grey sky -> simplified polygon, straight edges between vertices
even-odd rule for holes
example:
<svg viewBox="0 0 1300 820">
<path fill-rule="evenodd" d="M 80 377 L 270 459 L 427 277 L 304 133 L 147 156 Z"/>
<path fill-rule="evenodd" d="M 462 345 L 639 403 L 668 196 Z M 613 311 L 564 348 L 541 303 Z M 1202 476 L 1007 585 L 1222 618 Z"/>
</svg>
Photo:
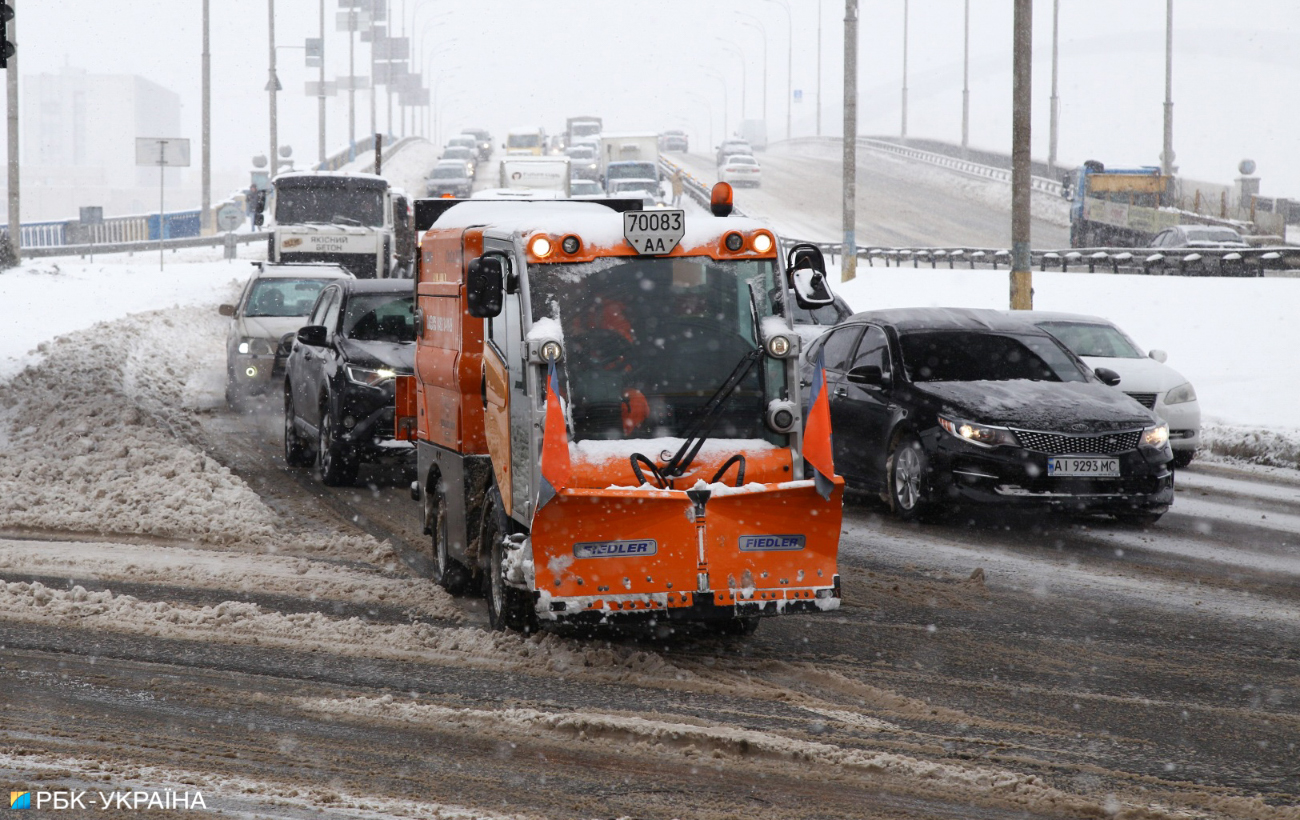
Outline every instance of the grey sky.
<svg viewBox="0 0 1300 820">
<path fill-rule="evenodd" d="M 722 135 L 722 82 L 708 71 L 727 76 L 732 129 L 741 115 L 740 60 L 715 41 L 719 35 L 748 51 L 749 116 L 762 111 L 762 38 L 740 22 L 741 12 L 757 17 L 767 29 L 769 44 L 768 135 L 777 139 L 785 134 L 786 14 L 774 0 L 423 0 L 418 27 L 439 43 L 439 101 L 447 130 L 483 124 L 500 137 L 514 124 L 539 124 L 554 132 L 571 114 L 602 114 L 610 131 L 687 127 L 701 145 L 710 137 L 706 105 L 713 106 L 715 143 Z M 1289 0 L 1246 0 L 1229 11 L 1217 0 L 1177 0 L 1175 14 L 1175 147 L 1182 174 L 1227 183 L 1243 156 L 1257 160 L 1265 193 L 1300 196 L 1300 167 L 1291 160 L 1297 144 L 1289 91 L 1300 83 L 1300 6 Z M 1161 140 L 1164 2 L 1156 0 L 1061 0 L 1061 161 L 1096 158 L 1112 165 L 1156 164 Z M 183 136 L 199 140 L 200 0 L 129 0 L 109 5 L 87 0 L 17 1 L 22 74 L 57 70 L 65 63 L 95 72 L 140 74 L 182 95 Z M 242 175 L 267 144 L 267 0 L 213 1 L 214 166 Z M 909 134 L 958 140 L 960 136 L 962 0 L 911 0 Z M 1010 2 L 972 0 L 972 144 L 1006 151 L 1010 134 Z M 861 0 L 861 133 L 898 133 L 902 0 Z M 304 68 L 301 49 L 280 49 L 280 134 L 302 160 L 316 159 L 316 107 L 302 87 L 316 72 Z M 793 86 L 805 92 L 794 113 L 796 136 L 813 134 L 816 110 L 817 0 L 789 0 L 795 20 Z M 823 134 L 838 134 L 843 1 L 822 0 Z M 1035 3 L 1034 155 L 1046 157 L 1052 3 Z M 317 30 L 317 0 L 277 0 L 277 42 L 298 47 Z M 346 38 L 331 25 L 339 0 L 327 0 L 327 54 L 330 77 L 346 71 Z M 346 142 L 346 96 L 329 101 L 329 146 Z M 369 130 L 368 102 L 358 94 L 358 131 Z M 408 16 L 418 0 L 404 0 Z M 378 121 L 387 123 L 383 99 Z M 369 48 L 358 45 L 362 64 Z"/>
</svg>

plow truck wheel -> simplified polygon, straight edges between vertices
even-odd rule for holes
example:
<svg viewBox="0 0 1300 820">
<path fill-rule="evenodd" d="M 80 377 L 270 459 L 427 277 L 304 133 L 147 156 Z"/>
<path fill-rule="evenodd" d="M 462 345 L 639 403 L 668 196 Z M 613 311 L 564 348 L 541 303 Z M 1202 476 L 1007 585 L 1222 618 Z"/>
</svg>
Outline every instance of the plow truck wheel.
<svg viewBox="0 0 1300 820">
<path fill-rule="evenodd" d="M 471 574 L 464 564 L 449 555 L 449 533 L 448 506 L 444 482 L 435 474 L 429 483 L 425 496 L 433 556 L 433 580 L 451 595 L 462 595 L 469 585 Z"/>
<path fill-rule="evenodd" d="M 528 633 L 537 632 L 537 619 L 528 594 L 507 584 L 504 574 L 505 537 L 508 533 L 508 523 L 497 490 L 493 488 L 489 491 L 484 510 L 481 537 L 482 548 L 489 550 L 489 561 L 484 583 L 487 601 L 490 626 L 495 631 L 513 630 Z"/>
</svg>

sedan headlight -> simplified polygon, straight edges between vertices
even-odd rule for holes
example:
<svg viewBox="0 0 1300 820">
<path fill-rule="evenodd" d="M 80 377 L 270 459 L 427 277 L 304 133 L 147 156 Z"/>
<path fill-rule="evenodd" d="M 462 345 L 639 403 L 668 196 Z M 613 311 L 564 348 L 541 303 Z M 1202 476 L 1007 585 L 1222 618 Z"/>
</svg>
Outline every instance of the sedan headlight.
<svg viewBox="0 0 1300 820">
<path fill-rule="evenodd" d="M 939 416 L 939 424 L 945 430 L 956 437 L 964 441 L 985 447 L 1004 446 L 1020 446 L 1019 442 L 1013 432 L 1006 428 L 982 425 L 971 422 L 957 420 Z"/>
<path fill-rule="evenodd" d="M 1164 401 L 1165 405 L 1172 405 L 1196 401 L 1197 397 L 1194 389 L 1190 382 L 1176 387 L 1169 391 L 1166 395 Z"/>
<path fill-rule="evenodd" d="M 1148 448 L 1157 449 L 1164 447 L 1168 443 L 1169 437 L 1169 429 L 1167 424 L 1162 424 L 1144 429 L 1141 440 L 1141 445 Z"/>
<path fill-rule="evenodd" d="M 348 379 L 354 383 L 372 387 L 377 387 L 385 382 L 395 378 L 396 372 L 389 369 L 370 369 L 348 365 L 346 369 Z"/>
</svg>

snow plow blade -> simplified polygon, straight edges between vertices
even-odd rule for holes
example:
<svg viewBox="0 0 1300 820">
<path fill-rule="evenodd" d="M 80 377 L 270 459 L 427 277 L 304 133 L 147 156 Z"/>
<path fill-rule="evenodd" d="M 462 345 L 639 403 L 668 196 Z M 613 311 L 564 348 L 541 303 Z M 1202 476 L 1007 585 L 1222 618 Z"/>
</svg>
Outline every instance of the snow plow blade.
<svg viewBox="0 0 1300 820">
<path fill-rule="evenodd" d="M 623 489 L 566 489 L 548 504 L 534 518 L 531 540 L 538 617 L 545 620 L 586 623 L 631 619 L 704 621 L 835 610 L 841 601 L 836 559 L 842 515 L 843 481 L 837 478 L 831 498 L 823 501 L 810 481 L 746 485 L 740 488 L 713 484 L 706 502 L 700 506 L 683 490 Z"/>
</svg>

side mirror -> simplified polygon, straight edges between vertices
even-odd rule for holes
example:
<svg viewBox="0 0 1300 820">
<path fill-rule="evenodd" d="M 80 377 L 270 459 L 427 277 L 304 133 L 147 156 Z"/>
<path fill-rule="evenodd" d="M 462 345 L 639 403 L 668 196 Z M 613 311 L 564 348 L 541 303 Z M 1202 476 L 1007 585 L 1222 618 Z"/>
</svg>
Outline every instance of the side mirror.
<svg viewBox="0 0 1300 820">
<path fill-rule="evenodd" d="M 468 309 L 471 316 L 478 318 L 492 318 L 499 315 L 503 307 L 505 268 L 504 259 L 497 255 L 485 255 L 472 260 L 467 271 L 466 282 Z"/>
<path fill-rule="evenodd" d="M 1093 370 L 1098 379 L 1108 386 L 1116 386 L 1120 383 L 1121 379 L 1120 375 L 1115 371 L 1108 368 L 1099 367 Z"/>
<path fill-rule="evenodd" d="M 316 347 L 324 347 L 327 342 L 327 335 L 328 331 L 325 326 L 315 325 L 302 327 L 297 332 L 297 339 L 305 345 Z"/>
<path fill-rule="evenodd" d="M 789 287 L 794 290 L 797 304 L 804 310 L 811 310 L 835 303 L 826 278 L 824 255 L 819 248 L 811 244 L 803 243 L 794 246 L 790 251 L 788 257 L 787 279 Z"/>
<path fill-rule="evenodd" d="M 1148 354 L 1150 358 L 1162 364 L 1166 362 L 1168 357 L 1165 351 L 1157 349 L 1152 349 Z"/>
<path fill-rule="evenodd" d="M 846 375 L 846 379 L 851 383 L 868 386 L 882 386 L 888 382 L 881 368 L 876 365 L 862 365 L 851 369 Z"/>
<path fill-rule="evenodd" d="M 234 305 L 223 304 L 219 306 L 219 315 L 227 317 L 231 317 L 235 316 L 236 309 Z"/>
</svg>

